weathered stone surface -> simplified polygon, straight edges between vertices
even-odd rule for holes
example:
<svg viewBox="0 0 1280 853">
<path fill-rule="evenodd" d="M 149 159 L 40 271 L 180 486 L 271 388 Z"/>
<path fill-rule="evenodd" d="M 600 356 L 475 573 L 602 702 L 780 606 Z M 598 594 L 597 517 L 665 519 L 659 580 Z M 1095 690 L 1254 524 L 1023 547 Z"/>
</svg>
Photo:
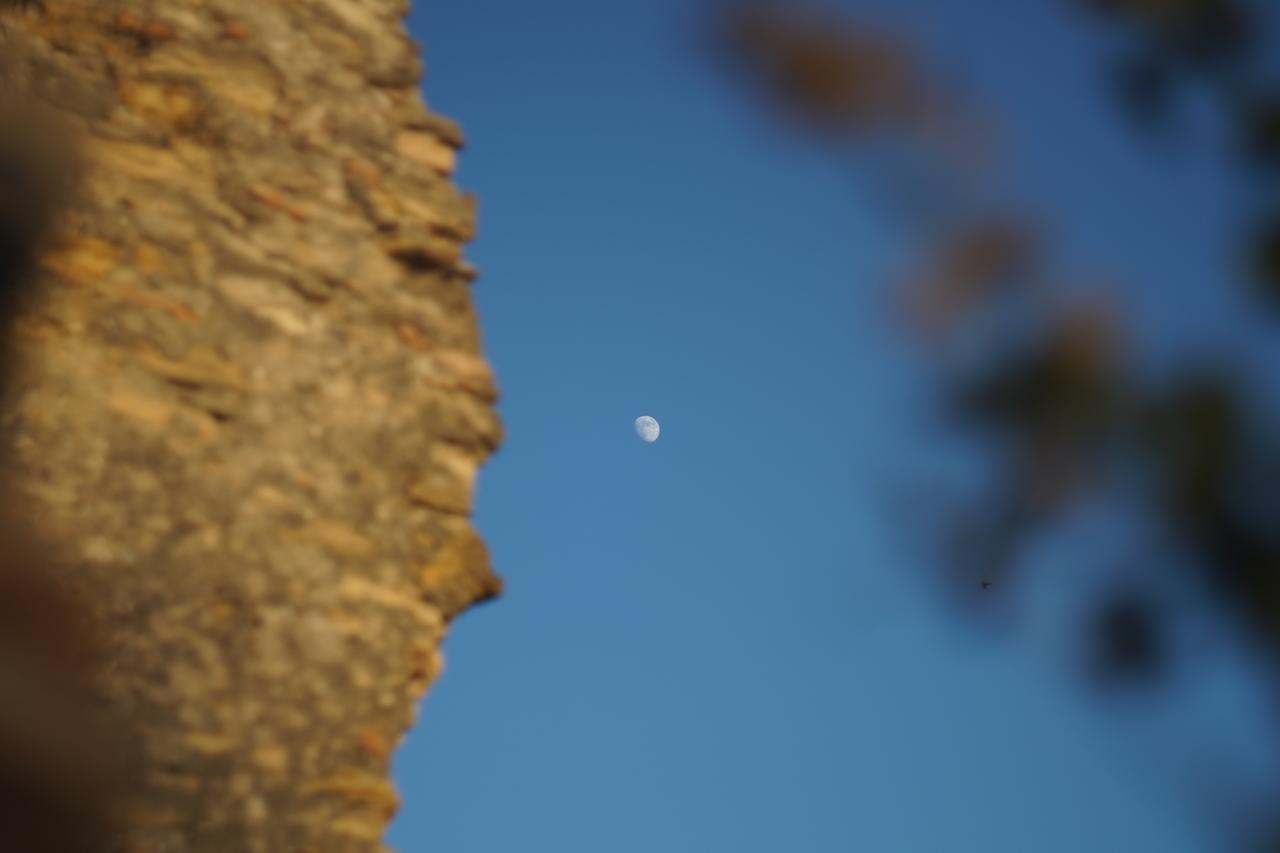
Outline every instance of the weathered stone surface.
<svg viewBox="0 0 1280 853">
<path fill-rule="evenodd" d="M 387 778 L 391 752 L 414 717 L 414 703 L 444 666 L 439 646 L 451 618 L 501 587 L 469 522 L 477 468 L 501 439 L 492 373 L 482 357 L 462 245 L 474 232 L 474 202 L 449 183 L 462 137 L 455 124 L 426 112 L 416 88 L 422 64 L 402 25 L 404 0 L 292 0 L 286 3 L 192 0 L 46 0 L 43 11 L 9 18 L 1 40 L 19 78 L 79 128 L 85 178 L 40 266 L 40 295 L 16 322 L 19 362 L 4 415 L 10 479 L 29 505 L 34 530 L 63 544 L 73 585 L 86 594 L 107 630 L 106 664 L 96 676 L 96 691 L 135 725 L 143 749 L 143 793 L 125 810 L 122 849 L 149 853 L 374 851 L 399 802 Z"/>
</svg>

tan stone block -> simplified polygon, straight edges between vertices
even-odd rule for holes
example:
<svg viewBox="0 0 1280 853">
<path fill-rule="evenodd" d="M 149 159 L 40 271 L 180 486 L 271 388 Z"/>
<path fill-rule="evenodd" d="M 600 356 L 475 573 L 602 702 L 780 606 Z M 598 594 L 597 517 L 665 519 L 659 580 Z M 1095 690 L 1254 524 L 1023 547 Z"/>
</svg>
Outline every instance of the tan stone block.
<svg viewBox="0 0 1280 853">
<path fill-rule="evenodd" d="M 166 428 L 174 412 L 174 406 L 170 403 L 147 395 L 129 387 L 119 387 L 112 391 L 107 401 L 107 406 L 109 410 L 136 423 L 158 429 Z"/>
<path fill-rule="evenodd" d="M 385 759 L 390 755 L 391 745 L 385 735 L 378 729 L 372 726 L 367 726 L 360 731 L 357 740 L 357 749 L 364 755 L 378 759 Z"/>
<path fill-rule="evenodd" d="M 363 161 L 351 157 L 344 162 L 344 173 L 348 178 L 357 179 L 369 186 L 375 186 L 381 181 L 381 173 L 373 166 Z"/>
<path fill-rule="evenodd" d="M 243 24 L 237 21 L 232 20 L 224 23 L 223 29 L 221 34 L 223 38 L 236 41 L 246 41 L 252 37 L 251 31 Z"/>
<path fill-rule="evenodd" d="M 173 150 L 191 177 L 195 186 L 199 186 L 203 190 L 207 189 L 210 200 L 216 196 L 216 171 L 217 153 L 208 147 L 187 138 L 179 137 L 172 141 Z M 212 206 L 205 209 L 213 210 Z"/>
<path fill-rule="evenodd" d="M 368 627 L 365 621 L 340 610 L 333 610 L 328 615 L 329 619 L 340 634 L 350 639 L 360 636 Z"/>
<path fill-rule="evenodd" d="M 256 199 L 263 204 L 271 208 L 278 210 L 285 210 L 287 206 L 285 199 L 279 192 L 268 186 L 261 184 L 250 186 L 248 192 Z"/>
<path fill-rule="evenodd" d="M 424 565 L 419 574 L 419 582 L 428 600 L 438 606 L 446 619 L 451 619 L 472 604 L 497 597 L 502 592 L 502 581 L 492 570 L 488 551 L 480 537 L 468 526 Z"/>
<path fill-rule="evenodd" d="M 465 143 L 464 135 L 459 125 L 451 119 L 434 113 L 427 113 L 414 116 L 412 125 L 429 131 L 443 142 L 456 149 L 462 148 Z"/>
<path fill-rule="evenodd" d="M 369 217 L 375 225 L 384 230 L 393 230 L 404 218 L 404 211 L 402 206 L 394 196 L 374 186 L 363 188 L 361 202 Z"/>
<path fill-rule="evenodd" d="M 181 42 L 168 45 L 141 59 L 136 65 L 142 73 L 153 78 L 169 77 L 176 80 L 197 81 L 211 99 L 246 115 L 265 116 L 272 113 L 279 100 L 280 81 L 277 73 L 265 62 L 248 60 L 241 57 L 229 58 L 223 52 L 212 53 L 207 48 Z"/>
<path fill-rule="evenodd" d="M 171 187 L 187 189 L 213 197 L 215 190 L 214 176 L 207 155 L 201 160 L 190 145 L 182 150 L 186 156 L 180 156 L 174 148 L 163 148 L 139 143 L 99 139 L 89 146 L 88 158 L 101 174 L 115 180 L 124 177 L 151 182 L 167 184 Z"/>
<path fill-rule="evenodd" d="M 423 602 L 416 590 L 410 587 L 403 589 L 375 582 L 353 574 L 343 576 L 336 589 L 339 598 L 353 604 L 359 603 L 404 613 L 419 623 L 429 637 L 438 637 L 443 629 L 443 621 L 437 609 Z"/>
<path fill-rule="evenodd" d="M 80 285 L 90 285 L 119 265 L 119 252 L 115 246 L 99 238 L 88 237 L 74 240 L 41 257 L 41 266 L 57 275 L 67 282 Z"/>
<path fill-rule="evenodd" d="M 371 385 L 365 387 L 363 393 L 363 403 L 366 407 L 377 410 L 381 410 L 385 409 L 389 406 L 391 399 L 391 395 L 384 389 Z"/>
<path fill-rule="evenodd" d="M 271 324 L 284 333 L 291 335 L 305 335 L 312 331 L 321 318 L 304 310 L 305 305 L 283 282 L 255 276 L 229 275 L 218 278 L 217 283 L 218 291 L 246 312 Z"/>
<path fill-rule="evenodd" d="M 367 560 L 376 556 L 379 550 L 374 542 L 361 534 L 353 527 L 337 519 L 318 519 L 288 534 L 303 541 L 313 542 L 336 556 L 357 560 Z"/>
<path fill-rule="evenodd" d="M 427 352 L 433 350 L 435 344 L 413 325 L 408 323 L 399 323 L 396 328 L 397 335 L 407 346 L 420 351 Z"/>
<path fill-rule="evenodd" d="M 482 357 L 466 351 L 454 348 L 434 350 L 432 357 L 436 365 L 444 377 L 444 381 L 440 383 L 440 387 L 450 390 L 464 390 L 491 401 L 497 397 L 492 368 Z"/>
<path fill-rule="evenodd" d="M 475 218 L 473 210 L 469 206 L 462 211 L 456 212 L 450 211 L 449 215 L 432 214 L 427 220 L 435 231 L 446 237 L 461 243 L 470 241 L 475 235 Z"/>
<path fill-rule="evenodd" d="M 214 756 L 224 754 L 230 751 L 235 744 L 234 740 L 222 733 L 190 732 L 184 736 L 183 741 L 192 751 L 208 756 Z"/>
<path fill-rule="evenodd" d="M 245 822 L 252 826 L 260 826 L 266 823 L 270 815 L 269 808 L 266 801 L 263 797 L 255 795 L 246 798 L 243 802 L 243 813 Z"/>
<path fill-rule="evenodd" d="M 241 367 L 219 355 L 213 350 L 204 346 L 193 346 L 184 359 L 172 360 L 153 352 L 142 352 L 137 357 L 138 364 L 165 379 L 181 384 L 196 385 L 213 385 L 244 390 L 246 384 Z"/>
<path fill-rule="evenodd" d="M 412 220 L 414 224 L 441 230 L 441 217 L 437 208 L 431 204 L 420 201 L 410 196 L 403 196 L 395 199 L 403 219 Z"/>
<path fill-rule="evenodd" d="M 411 694 L 416 698 L 425 692 L 428 687 L 443 673 L 445 661 L 444 656 L 437 647 L 418 644 L 410 648 L 408 657 L 409 671 L 409 686 Z"/>
<path fill-rule="evenodd" d="M 250 114 L 267 115 L 272 114 L 279 100 L 278 88 L 273 81 L 261 80 L 229 76 L 209 83 L 212 94 L 233 108 Z"/>
<path fill-rule="evenodd" d="M 419 131 L 400 131 L 395 138 L 396 149 L 401 155 L 442 175 L 449 175 L 454 171 L 456 160 L 456 151 L 444 143 L 434 135 Z"/>
<path fill-rule="evenodd" d="M 196 315 L 190 307 L 182 303 L 154 293 L 122 286 L 109 289 L 108 293 L 113 299 L 143 307 L 163 311 L 181 322 L 188 323 L 193 322 Z"/>
<path fill-rule="evenodd" d="M 473 454 L 461 447 L 447 444 L 435 444 L 429 454 L 430 461 L 429 472 L 424 478 L 410 483 L 407 494 L 410 501 L 445 513 L 467 515 L 472 511 L 475 476 L 478 463 Z"/>
<path fill-rule="evenodd" d="M 262 504 L 275 509 L 280 509 L 289 507 L 294 503 L 285 492 L 275 486 L 268 484 L 262 484 L 257 487 L 250 496 L 250 501 L 255 504 Z"/>
<path fill-rule="evenodd" d="M 390 818 L 399 806 L 399 798 L 392 783 L 381 776 L 353 768 L 348 768 L 327 776 L 307 782 L 303 787 L 304 794 L 335 796 L 349 803 L 367 807 Z"/>
<path fill-rule="evenodd" d="M 330 832 L 338 836 L 342 836 L 367 845 L 376 844 L 384 833 L 386 824 L 394 814 L 384 815 L 377 813 L 357 812 L 340 816 L 331 821 L 329 828 Z"/>
<path fill-rule="evenodd" d="M 209 244 L 199 240 L 193 240 L 188 243 L 187 256 L 189 260 L 197 282 L 202 283 L 206 282 L 212 277 L 215 267 L 214 253 Z"/>
<path fill-rule="evenodd" d="M 172 40 L 178 36 L 173 27 L 164 22 L 152 20 L 145 20 L 134 14 L 126 11 L 118 14 L 113 22 L 114 27 L 117 32 L 131 36 L 143 43 L 148 45 Z"/>
<path fill-rule="evenodd" d="M 461 261 L 462 251 L 458 241 L 441 234 L 431 232 L 424 235 L 402 236 L 387 241 L 383 244 L 386 252 L 393 258 L 410 267 L 417 268 L 450 267 Z"/>
<path fill-rule="evenodd" d="M 472 533 L 468 535 L 455 537 L 429 562 L 425 565 L 420 573 L 420 582 L 427 589 L 444 588 L 467 574 L 471 565 L 476 562 L 487 563 L 479 538 Z M 479 545 L 480 551 L 478 556 L 474 549 Z"/>
<path fill-rule="evenodd" d="M 199 104 L 196 94 L 190 87 L 177 84 L 165 84 L 131 78 L 123 78 L 117 84 L 117 91 L 122 103 L 139 115 L 178 130 L 188 130 L 197 124 L 199 117 Z"/>
<path fill-rule="evenodd" d="M 229 623 L 235 615 L 237 611 L 235 606 L 225 601 L 216 603 L 209 608 L 207 614 L 209 623 L 213 625 L 223 625 Z"/>
<path fill-rule="evenodd" d="M 275 744 L 265 744 L 254 749 L 251 757 L 255 766 L 267 773 L 278 775 L 285 773 L 288 768 L 288 754 L 286 750 Z"/>
<path fill-rule="evenodd" d="M 384 30 L 385 26 L 380 7 L 375 4 L 344 2 L 328 3 L 325 10 L 342 22 L 342 28 L 348 32 L 366 35 L 378 34 Z"/>
<path fill-rule="evenodd" d="M 409 487 L 407 495 L 411 502 L 432 509 L 451 514 L 468 515 L 472 509 L 471 492 L 458 482 L 434 477 L 430 478 L 412 483 Z"/>
<path fill-rule="evenodd" d="M 162 273 L 168 270 L 169 266 L 168 259 L 158 247 L 151 243 L 143 241 L 134 246 L 134 265 L 141 272 L 147 275 Z"/>
</svg>

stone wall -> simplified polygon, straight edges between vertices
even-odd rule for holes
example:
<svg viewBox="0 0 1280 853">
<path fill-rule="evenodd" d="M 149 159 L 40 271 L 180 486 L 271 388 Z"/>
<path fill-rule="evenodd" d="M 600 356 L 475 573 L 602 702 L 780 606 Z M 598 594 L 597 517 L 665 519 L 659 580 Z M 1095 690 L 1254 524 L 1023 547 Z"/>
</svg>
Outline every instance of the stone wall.
<svg viewBox="0 0 1280 853">
<path fill-rule="evenodd" d="M 103 628 L 96 693 L 134 728 L 141 744 L 141 791 L 123 812 L 125 851 L 376 851 L 399 801 L 388 778 L 389 758 L 442 664 L 439 646 L 449 621 L 470 604 L 497 595 L 500 584 L 468 519 L 476 469 L 500 442 L 493 378 L 483 358 L 462 245 L 474 232 L 474 203 L 450 179 L 462 135 L 452 122 L 428 112 L 419 96 L 419 51 L 403 30 L 406 0 L 46 0 L 41 9 L 5 15 L 4 85 L 29 91 L 56 110 L 74 141 L 82 173 L 39 264 L 38 289 L 11 329 L 16 354 L 3 415 L 9 477 L 36 535 L 59 544 L 67 580 Z"/>
</svg>

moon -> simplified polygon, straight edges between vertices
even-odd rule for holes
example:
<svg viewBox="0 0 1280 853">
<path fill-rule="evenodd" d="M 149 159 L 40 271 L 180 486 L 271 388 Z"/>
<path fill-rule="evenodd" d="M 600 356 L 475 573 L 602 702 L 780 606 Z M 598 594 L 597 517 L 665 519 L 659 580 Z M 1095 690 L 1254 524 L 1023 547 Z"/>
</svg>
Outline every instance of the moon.
<svg viewBox="0 0 1280 853">
<path fill-rule="evenodd" d="M 650 416 L 646 415 L 637 418 L 634 423 L 635 430 L 639 437 L 647 443 L 653 443 L 658 439 L 660 432 L 660 426 L 657 420 Z"/>
</svg>

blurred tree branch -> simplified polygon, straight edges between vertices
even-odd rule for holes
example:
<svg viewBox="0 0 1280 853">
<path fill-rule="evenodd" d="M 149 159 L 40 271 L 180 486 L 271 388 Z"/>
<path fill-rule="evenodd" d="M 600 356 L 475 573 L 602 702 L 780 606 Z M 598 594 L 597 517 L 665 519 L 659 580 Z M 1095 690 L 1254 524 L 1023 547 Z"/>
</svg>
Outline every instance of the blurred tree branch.
<svg viewBox="0 0 1280 853">
<path fill-rule="evenodd" d="M 994 440 L 1001 451 L 987 472 L 991 497 L 981 508 L 954 506 L 943 542 L 949 568 L 967 586 L 982 590 L 1017 567 L 1021 545 L 1048 531 L 1081 501 L 1122 490 L 1140 495 L 1140 506 L 1189 569 L 1269 662 L 1280 688 L 1280 426 L 1244 378 L 1225 361 L 1189 357 L 1169 379 L 1142 376 L 1130 347 L 1134 334 L 1115 309 L 1114 289 L 1098 288 L 1088 300 L 1055 298 L 1043 255 L 1045 235 L 1023 216 L 988 212 L 971 189 L 945 201 L 944 227 L 921 249 L 921 270 L 902 284 L 913 327 L 940 360 L 940 405 L 961 433 Z M 1194 82 L 1210 85 L 1236 138 L 1240 172 L 1259 185 L 1261 201 L 1245 236 L 1260 293 L 1280 308 L 1280 90 L 1259 60 L 1264 47 L 1259 9 L 1235 0 L 1084 0 L 1082 6 L 1099 21 L 1129 33 L 1129 51 L 1117 57 L 1113 77 L 1120 102 L 1139 123 L 1176 133 L 1171 117 L 1181 87 Z M 729 6 L 723 22 L 725 56 L 768 106 L 801 128 L 863 151 L 871 134 L 886 134 L 929 157 L 928 137 L 962 112 L 923 71 L 924 65 L 904 44 L 824 13 L 776 3 L 744 2 Z M 1105 680 L 1151 676 L 1166 671 L 1171 647 L 1161 639 L 1173 614 L 1162 612 L 1157 597 L 1131 585 L 1116 589 L 1085 628 L 1095 674 Z M 958 329 L 980 325 L 986 335 L 981 363 L 956 369 L 947 341 Z M 987 321 L 1016 306 L 1024 312 L 1022 324 L 992 324 Z"/>
</svg>

